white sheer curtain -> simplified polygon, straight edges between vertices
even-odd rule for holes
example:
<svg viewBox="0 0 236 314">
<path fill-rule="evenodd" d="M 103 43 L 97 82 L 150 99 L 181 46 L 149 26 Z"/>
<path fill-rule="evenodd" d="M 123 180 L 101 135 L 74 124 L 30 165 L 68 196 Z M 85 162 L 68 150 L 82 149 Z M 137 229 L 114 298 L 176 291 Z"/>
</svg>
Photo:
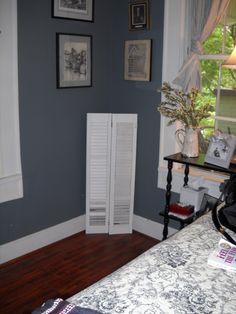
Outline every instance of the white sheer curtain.
<svg viewBox="0 0 236 314">
<path fill-rule="evenodd" d="M 199 89 L 201 89 L 201 73 L 200 66 L 199 55 L 203 53 L 202 43 L 208 38 L 226 11 L 228 5 L 231 0 L 191 0 L 191 6 L 190 10 L 191 14 L 191 47 L 188 56 L 173 82 L 175 84 L 181 87 L 186 92 L 190 91 L 192 87 Z"/>
</svg>

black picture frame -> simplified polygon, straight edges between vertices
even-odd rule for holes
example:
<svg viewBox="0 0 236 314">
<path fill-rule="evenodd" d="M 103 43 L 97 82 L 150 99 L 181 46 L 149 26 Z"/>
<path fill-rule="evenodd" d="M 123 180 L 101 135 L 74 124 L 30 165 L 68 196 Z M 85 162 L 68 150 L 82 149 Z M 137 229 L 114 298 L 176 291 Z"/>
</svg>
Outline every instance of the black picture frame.
<svg viewBox="0 0 236 314">
<path fill-rule="evenodd" d="M 57 53 L 57 88 L 89 87 L 92 86 L 92 36 L 90 35 L 71 34 L 65 33 L 56 33 Z"/>
<path fill-rule="evenodd" d="M 93 22 L 94 20 L 94 0 L 79 0 L 75 1 L 67 0 L 52 0 L 52 17 L 57 18 L 69 19 L 83 21 L 89 22 Z"/>
<path fill-rule="evenodd" d="M 145 0 L 143 1 L 136 1 L 129 3 L 129 29 L 130 31 L 139 30 L 146 30 L 150 28 L 150 19 L 149 4 L 149 0 Z"/>
</svg>

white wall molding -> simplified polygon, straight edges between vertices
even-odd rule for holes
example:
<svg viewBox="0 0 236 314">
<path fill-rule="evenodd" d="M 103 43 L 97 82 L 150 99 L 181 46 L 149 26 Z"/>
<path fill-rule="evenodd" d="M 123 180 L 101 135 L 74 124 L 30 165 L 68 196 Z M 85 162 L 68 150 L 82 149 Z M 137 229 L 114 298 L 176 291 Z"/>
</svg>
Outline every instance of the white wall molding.
<svg viewBox="0 0 236 314">
<path fill-rule="evenodd" d="M 85 214 L 75 218 L 52 227 L 47 228 L 36 233 L 29 235 L 8 243 L 0 245 L 0 264 L 4 263 L 13 259 L 21 256 L 48 245 L 55 242 L 63 239 L 77 233 L 85 230 Z M 133 230 L 137 231 L 151 237 L 161 240 L 162 238 L 163 225 L 140 216 L 134 215 L 133 220 Z M 173 228 L 169 227 L 169 235 L 174 234 L 177 230 Z"/>
<path fill-rule="evenodd" d="M 163 234 L 162 235 L 163 229 L 163 224 L 144 218 L 140 216 L 134 215 L 133 220 L 133 230 L 137 231 L 144 234 L 159 240 L 162 240 Z M 177 232 L 177 230 L 173 228 L 169 227 L 168 230 L 168 236 L 172 235 Z"/>
<path fill-rule="evenodd" d="M 80 216 L 52 227 L 43 230 L 33 234 L 29 235 L 8 243 L 4 244 L 0 246 L 0 264 L 4 263 L 8 261 L 21 256 L 45 246 L 65 238 L 82 231 L 85 230 L 85 215 Z"/>
<path fill-rule="evenodd" d="M 187 27 L 186 12 L 187 8 L 188 0 L 165 0 L 164 19 L 163 53 L 162 68 L 162 82 L 167 82 L 172 83 L 182 65 L 186 55 L 187 49 L 189 43 L 187 33 L 186 33 L 189 28 Z M 178 151 L 178 146 L 175 137 L 176 125 L 167 126 L 169 119 L 161 115 L 160 126 L 159 156 L 159 167 L 164 165 L 163 157 L 173 154 Z M 164 96 L 161 94 L 162 100 L 164 100 Z"/>
</svg>

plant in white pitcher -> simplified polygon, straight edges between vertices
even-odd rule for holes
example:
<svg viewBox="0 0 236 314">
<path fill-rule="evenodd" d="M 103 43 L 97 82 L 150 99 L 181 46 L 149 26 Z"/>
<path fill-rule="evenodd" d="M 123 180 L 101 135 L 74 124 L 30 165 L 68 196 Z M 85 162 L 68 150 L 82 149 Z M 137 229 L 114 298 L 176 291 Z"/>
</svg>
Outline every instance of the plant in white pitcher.
<svg viewBox="0 0 236 314">
<path fill-rule="evenodd" d="M 189 157 L 197 157 L 199 153 L 199 146 L 198 142 L 201 125 L 202 120 L 211 116 L 211 111 L 213 111 L 213 106 L 208 103 L 204 104 L 197 104 L 197 98 L 199 94 L 199 90 L 192 88 L 190 92 L 186 93 L 179 89 L 171 87 L 170 83 L 164 82 L 161 91 L 165 98 L 158 107 L 158 111 L 164 116 L 170 118 L 167 125 L 171 125 L 177 121 L 181 122 L 185 129 L 176 130 L 176 136 L 177 142 L 181 144 L 182 148 L 182 155 Z"/>
</svg>

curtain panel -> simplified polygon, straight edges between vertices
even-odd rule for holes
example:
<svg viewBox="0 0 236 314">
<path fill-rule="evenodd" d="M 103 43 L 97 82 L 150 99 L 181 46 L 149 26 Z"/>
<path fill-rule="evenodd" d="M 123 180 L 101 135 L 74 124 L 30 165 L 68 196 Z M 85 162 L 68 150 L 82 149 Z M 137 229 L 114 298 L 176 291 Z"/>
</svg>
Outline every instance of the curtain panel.
<svg viewBox="0 0 236 314">
<path fill-rule="evenodd" d="M 196 88 L 201 90 L 201 72 L 199 56 L 203 53 L 203 43 L 212 33 L 222 17 L 225 13 L 228 6 L 230 0 L 190 0 L 191 2 L 190 8 L 191 22 L 191 46 L 190 51 L 187 57 L 173 82 L 175 84 L 181 87 L 184 92 L 189 92 L 192 88 Z"/>
</svg>

